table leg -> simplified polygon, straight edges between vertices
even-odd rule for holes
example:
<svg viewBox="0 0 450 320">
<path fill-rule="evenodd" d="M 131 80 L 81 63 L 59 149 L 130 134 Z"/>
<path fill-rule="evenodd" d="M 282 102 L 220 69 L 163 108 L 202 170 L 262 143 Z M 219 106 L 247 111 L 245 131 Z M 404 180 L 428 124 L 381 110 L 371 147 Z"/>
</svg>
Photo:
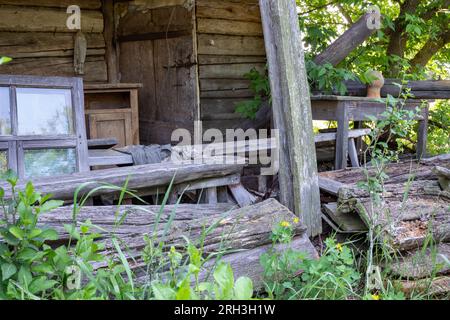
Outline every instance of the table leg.
<svg viewBox="0 0 450 320">
<path fill-rule="evenodd" d="M 338 120 L 337 118 L 338 124 L 336 144 L 336 150 L 335 169 L 338 170 L 347 168 L 348 154 L 349 127 L 348 104 L 344 102 L 338 103 Z"/>
<path fill-rule="evenodd" d="M 417 144 L 416 151 L 417 149 L 417 158 L 420 159 L 426 155 L 427 147 L 428 124 L 429 120 L 429 106 L 428 106 L 423 110 L 422 114 L 424 119 L 419 121 L 418 135 Z"/>
</svg>

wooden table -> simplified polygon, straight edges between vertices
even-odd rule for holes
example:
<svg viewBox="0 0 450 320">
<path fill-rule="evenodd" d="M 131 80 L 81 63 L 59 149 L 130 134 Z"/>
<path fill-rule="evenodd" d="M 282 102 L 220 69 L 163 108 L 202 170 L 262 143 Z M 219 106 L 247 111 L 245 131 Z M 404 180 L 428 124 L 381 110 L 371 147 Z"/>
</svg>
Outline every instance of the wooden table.
<svg viewBox="0 0 450 320">
<path fill-rule="evenodd" d="M 348 154 L 349 125 L 350 121 L 371 121 L 372 116 L 376 119 L 382 119 L 382 115 L 386 110 L 386 103 L 374 99 L 362 97 L 338 96 L 332 96 L 324 95 L 320 96 L 311 96 L 313 120 L 337 121 L 338 125 L 336 147 L 335 170 L 347 168 Z M 420 159 L 426 152 L 428 117 L 428 107 L 422 109 L 421 113 L 415 120 L 419 121 L 418 139 L 417 148 L 417 155 Z M 422 104 L 422 101 L 416 100 L 408 100 L 403 109 L 413 111 Z"/>
</svg>

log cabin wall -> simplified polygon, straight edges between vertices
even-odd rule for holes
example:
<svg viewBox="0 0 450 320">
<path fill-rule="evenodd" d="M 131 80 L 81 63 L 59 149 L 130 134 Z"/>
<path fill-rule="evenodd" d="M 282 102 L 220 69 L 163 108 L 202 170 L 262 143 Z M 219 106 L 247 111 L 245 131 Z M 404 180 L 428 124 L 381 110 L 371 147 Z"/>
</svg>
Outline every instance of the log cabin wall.
<svg viewBox="0 0 450 320">
<path fill-rule="evenodd" d="M 75 31 L 68 29 L 66 23 L 69 16 L 66 11 L 69 6 L 75 4 L 79 5 L 81 9 L 81 22 L 82 31 L 87 39 L 87 55 L 85 65 L 85 73 L 83 77 L 86 82 L 108 82 L 107 65 L 105 61 L 105 40 L 103 35 L 104 25 L 101 0 L 0 0 L 0 55 L 6 55 L 15 59 L 9 64 L 2 66 L 1 73 L 6 74 L 46 76 L 75 76 L 74 65 L 74 47 Z"/>
<path fill-rule="evenodd" d="M 140 136 L 143 144 L 162 144 L 171 143 L 171 136 L 173 131 L 178 128 L 184 128 L 192 131 L 198 103 L 196 91 L 197 82 L 193 35 L 194 9 L 185 5 L 157 6 L 154 2 L 134 1 L 127 3 L 117 3 L 115 7 L 118 39 L 120 50 L 120 82 L 136 82 L 144 84 L 139 96 L 140 120 Z M 176 5 L 184 1 L 175 1 Z M 158 1 L 163 5 L 165 1 Z"/>
<path fill-rule="evenodd" d="M 196 0 L 198 54 L 200 89 L 201 118 L 203 122 L 204 129 L 217 128 L 222 130 L 234 127 L 242 117 L 234 112 L 237 102 L 253 98 L 253 94 L 249 89 L 249 81 L 243 76 L 253 68 L 263 72 L 266 62 L 266 57 L 259 5 L 257 0 Z"/>
</svg>

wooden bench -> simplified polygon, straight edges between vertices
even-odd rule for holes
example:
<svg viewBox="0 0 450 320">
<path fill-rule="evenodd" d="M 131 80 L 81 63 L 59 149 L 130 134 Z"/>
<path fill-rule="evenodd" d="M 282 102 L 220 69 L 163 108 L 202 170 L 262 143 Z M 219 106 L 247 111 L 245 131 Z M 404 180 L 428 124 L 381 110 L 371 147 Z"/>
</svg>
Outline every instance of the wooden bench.
<svg viewBox="0 0 450 320">
<path fill-rule="evenodd" d="M 349 137 L 348 144 L 348 149 L 349 157 L 351 161 L 353 167 L 360 167 L 359 159 L 358 155 L 358 151 L 356 147 L 356 139 L 369 135 L 372 129 L 356 129 L 354 130 L 349 130 L 348 139 Z M 331 132 L 329 133 L 322 133 L 315 135 L 315 142 L 317 143 L 324 142 L 337 141 L 337 132 Z M 337 156 L 337 149 L 336 154 Z"/>
</svg>

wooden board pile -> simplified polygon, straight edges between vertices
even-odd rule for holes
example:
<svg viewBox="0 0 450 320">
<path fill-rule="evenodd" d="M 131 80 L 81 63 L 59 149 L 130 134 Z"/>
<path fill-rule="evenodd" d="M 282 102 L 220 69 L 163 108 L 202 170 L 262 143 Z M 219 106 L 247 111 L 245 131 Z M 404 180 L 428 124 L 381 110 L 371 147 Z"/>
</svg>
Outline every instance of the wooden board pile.
<svg viewBox="0 0 450 320">
<path fill-rule="evenodd" d="M 126 216 L 123 222 L 116 226 L 117 216 L 117 207 L 83 207 L 77 217 L 77 224 L 80 225 L 89 219 L 98 229 L 106 246 L 104 254 L 113 255 L 118 254 L 111 241 L 112 231 L 117 236 L 124 252 L 128 256 L 131 266 L 139 278 L 139 282 L 145 282 L 147 268 L 142 257 L 143 248 L 147 245 L 143 235 L 156 236 L 157 241 L 164 241 L 167 251 L 172 246 L 182 249 L 186 244 L 186 238 L 196 245 L 203 231 L 213 226 L 212 231 L 206 235 L 204 242 L 205 255 L 222 252 L 226 252 L 223 260 L 231 264 L 236 278 L 240 276 L 249 276 L 254 282 L 254 287 L 260 290 L 263 286 L 262 275 L 263 271 L 259 259 L 262 253 L 266 252 L 271 246 L 271 235 L 273 226 L 282 221 L 294 221 L 295 215 L 272 198 L 264 202 L 243 208 L 238 208 L 230 204 L 165 206 L 158 224 L 157 219 L 161 206 L 121 206 L 118 216 Z M 59 234 L 61 241 L 68 242 L 69 235 L 62 225 L 72 223 L 72 207 L 64 207 L 41 216 L 40 220 L 43 226 L 54 228 Z M 313 257 L 318 256 L 306 233 L 306 228 L 300 224 L 295 224 L 295 237 L 290 247 L 304 252 Z M 207 263 L 203 271 L 203 277 L 211 271 L 212 263 Z M 166 227 L 174 212 L 173 222 L 166 231 Z M 282 250 L 285 246 L 279 246 L 274 250 Z M 95 267 L 102 268 L 102 264 Z"/>
<path fill-rule="evenodd" d="M 329 200 L 323 205 L 324 219 L 329 221 L 337 230 L 347 233 L 357 233 L 367 231 L 367 220 L 381 230 L 382 241 L 388 245 L 399 259 L 391 267 L 391 272 L 399 278 L 399 283 L 406 293 L 428 289 L 435 294 L 450 293 L 450 267 L 448 263 L 450 259 L 450 191 L 449 187 L 450 177 L 450 154 L 436 157 L 418 161 L 412 161 L 389 165 L 385 173 L 390 177 L 385 181 L 383 194 L 379 194 L 381 201 L 374 201 L 374 197 L 357 185 L 361 182 L 367 181 L 363 169 L 351 169 L 322 173 L 320 179 L 321 189 Z"/>
</svg>

